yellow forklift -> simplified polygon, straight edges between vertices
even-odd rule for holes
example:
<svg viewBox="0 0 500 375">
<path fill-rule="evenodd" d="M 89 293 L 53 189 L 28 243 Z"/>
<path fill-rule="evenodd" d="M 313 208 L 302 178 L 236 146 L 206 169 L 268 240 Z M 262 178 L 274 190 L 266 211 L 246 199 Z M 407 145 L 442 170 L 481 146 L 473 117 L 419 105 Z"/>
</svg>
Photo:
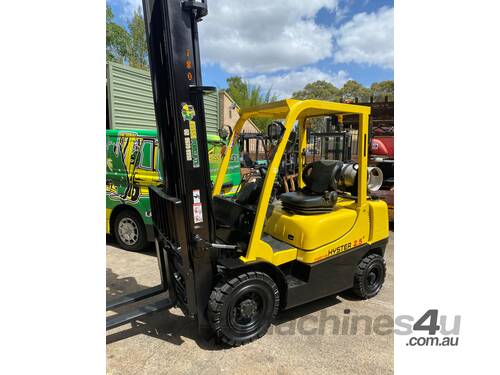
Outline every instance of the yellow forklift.
<svg viewBox="0 0 500 375">
<path fill-rule="evenodd" d="M 313 100 L 300 101 L 290 99 L 242 110 L 232 138 L 237 137 L 246 119 L 264 116 L 272 120 L 284 119 L 284 125 L 274 121 L 269 137 L 275 139 L 274 154 L 263 178 L 244 185 L 236 197 L 228 198 L 219 194 L 229 161 L 228 155 L 234 142 L 230 141 L 212 193 L 212 202 L 217 228 L 217 239 L 228 244 L 238 244 L 232 256 L 221 257 L 218 261 L 226 273 L 212 291 L 208 311 L 209 321 L 223 341 L 232 344 L 249 341 L 265 333 L 271 321 L 279 310 L 289 308 L 349 289 L 363 299 L 375 296 L 382 286 L 385 275 L 384 251 L 389 234 L 387 205 L 383 201 L 369 198 L 368 192 L 380 186 L 380 170 L 367 168 L 369 107 Z M 309 164 L 305 162 L 309 119 L 357 114 L 360 119 L 357 162 L 346 162 L 335 160 L 319 160 Z M 297 128 L 299 139 L 299 191 L 281 194 L 279 199 L 273 199 L 273 188 L 279 166 L 294 128 Z M 248 332 L 240 336 L 236 333 L 241 330 Z"/>
<path fill-rule="evenodd" d="M 206 337 L 215 335 L 217 339 L 231 346 L 237 346 L 254 340 L 264 335 L 279 311 L 350 289 L 362 299 L 373 297 L 381 290 L 385 276 L 384 252 L 389 235 L 387 206 L 385 202 L 370 197 L 369 192 L 380 176 L 368 169 L 368 126 L 370 107 L 313 100 L 286 100 L 241 110 L 239 119 L 230 138 L 214 187 L 210 183 L 202 94 L 212 88 L 202 86 L 198 44 L 197 24 L 207 13 L 206 1 L 144 0 L 144 8 L 155 105 L 162 160 L 166 177 L 166 187 L 150 187 L 150 193 L 156 248 L 162 284 L 107 304 L 111 309 L 167 292 L 169 298 L 107 319 L 107 327 L 112 328 L 164 308 L 179 306 L 186 316 L 197 319 L 200 334 Z M 247 181 L 233 197 L 223 196 L 221 192 L 231 153 L 246 120 L 255 117 L 269 118 L 268 136 L 273 141 L 268 167 L 263 167 L 259 178 Z M 345 115 L 359 115 L 358 152 L 355 161 L 321 160 L 306 164 L 309 119 L 327 117 L 332 120 Z M 290 144 L 294 132 L 299 133 L 298 190 L 275 197 L 275 183 L 280 163 Z"/>
</svg>

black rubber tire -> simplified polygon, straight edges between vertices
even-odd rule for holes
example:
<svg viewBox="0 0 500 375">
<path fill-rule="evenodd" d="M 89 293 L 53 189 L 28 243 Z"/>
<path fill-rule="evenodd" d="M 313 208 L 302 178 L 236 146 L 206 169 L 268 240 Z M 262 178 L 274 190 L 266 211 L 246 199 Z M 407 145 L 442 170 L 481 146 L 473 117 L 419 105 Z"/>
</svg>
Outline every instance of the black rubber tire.
<svg viewBox="0 0 500 375">
<path fill-rule="evenodd" d="M 385 279 L 386 271 L 386 266 L 384 258 L 377 254 L 370 254 L 362 259 L 358 265 L 357 268 L 354 279 L 354 284 L 352 291 L 356 296 L 362 299 L 366 299 L 371 298 L 378 294 L 382 287 Z"/>
<path fill-rule="evenodd" d="M 138 213 L 130 209 L 126 209 L 119 212 L 116 216 L 113 223 L 113 231 L 114 237 L 117 242 L 121 248 L 130 251 L 142 251 L 146 248 L 147 242 L 147 235 L 146 231 L 145 226 L 142 219 Z M 121 238 L 119 234 L 119 224 L 122 219 L 126 219 L 130 220 L 134 222 L 137 228 L 137 240 L 132 244 L 124 242 Z"/>
<path fill-rule="evenodd" d="M 271 323 L 278 312 L 280 301 L 279 289 L 273 279 L 264 273 L 256 271 L 243 273 L 228 280 L 223 280 L 213 290 L 210 297 L 207 310 L 209 322 L 219 341 L 231 346 L 239 346 L 255 340 L 265 335 Z M 249 318 L 242 316 L 241 306 L 249 301 L 255 301 L 258 317 Z M 247 324 L 238 322 L 238 318 L 241 321 L 247 319 L 255 320 Z"/>
</svg>

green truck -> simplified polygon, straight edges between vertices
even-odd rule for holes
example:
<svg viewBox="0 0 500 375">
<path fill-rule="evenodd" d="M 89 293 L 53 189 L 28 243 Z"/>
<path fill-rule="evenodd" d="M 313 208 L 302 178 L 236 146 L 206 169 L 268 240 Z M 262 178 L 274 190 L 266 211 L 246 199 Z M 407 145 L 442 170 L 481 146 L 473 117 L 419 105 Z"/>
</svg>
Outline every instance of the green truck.
<svg viewBox="0 0 500 375">
<path fill-rule="evenodd" d="M 149 72 L 136 69 L 120 64 L 107 63 L 106 181 L 106 233 L 112 235 L 124 250 L 141 251 L 154 239 L 148 188 L 164 183 L 163 177 L 160 173 L 160 159 L 150 77 Z M 225 148 L 225 144 L 218 135 L 219 124 L 218 111 L 218 94 L 207 95 L 205 102 L 207 122 L 207 135 L 211 178 L 214 182 Z M 231 195 L 238 189 L 240 182 L 240 172 L 239 149 L 235 149 L 232 155 L 228 174 L 224 182 L 224 193 Z"/>
<path fill-rule="evenodd" d="M 127 250 L 139 251 L 144 249 L 149 241 L 154 240 L 148 187 L 161 185 L 165 181 L 161 174 L 159 148 L 156 130 L 138 130 L 106 130 L 106 231 L 113 236 L 121 247 Z M 230 195 L 234 194 L 240 183 L 240 173 L 239 150 L 233 150 L 228 173 L 224 182 L 223 188 L 224 194 Z M 218 136 L 208 135 L 209 158 L 211 178 L 214 182 L 220 164 L 225 144 Z"/>
</svg>

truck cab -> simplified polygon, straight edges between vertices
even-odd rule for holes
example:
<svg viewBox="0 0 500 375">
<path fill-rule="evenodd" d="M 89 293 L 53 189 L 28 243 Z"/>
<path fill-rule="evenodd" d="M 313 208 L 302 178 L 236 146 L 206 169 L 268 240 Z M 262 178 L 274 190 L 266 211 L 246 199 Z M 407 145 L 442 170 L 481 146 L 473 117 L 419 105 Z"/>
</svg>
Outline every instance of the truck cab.
<svg viewBox="0 0 500 375">
<path fill-rule="evenodd" d="M 106 233 L 113 236 L 121 247 L 126 250 L 137 251 L 144 250 L 149 242 L 154 240 L 153 226 L 149 193 L 149 186 L 160 186 L 165 182 L 162 172 L 157 130 L 147 129 L 119 130 L 106 130 Z M 224 195 L 233 195 L 238 189 L 240 182 L 239 149 L 237 148 L 232 153 L 228 172 L 223 184 L 222 190 Z M 209 148 L 209 162 L 212 179 L 214 182 L 221 160 L 221 155 L 226 144 L 218 135 L 208 135 L 207 140 Z"/>
</svg>

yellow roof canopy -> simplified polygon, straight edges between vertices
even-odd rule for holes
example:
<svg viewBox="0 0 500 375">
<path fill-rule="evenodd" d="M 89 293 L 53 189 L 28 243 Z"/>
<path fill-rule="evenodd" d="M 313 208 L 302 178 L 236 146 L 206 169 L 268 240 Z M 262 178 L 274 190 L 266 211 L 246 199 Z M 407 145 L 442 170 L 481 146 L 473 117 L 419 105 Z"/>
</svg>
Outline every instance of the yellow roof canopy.
<svg viewBox="0 0 500 375">
<path fill-rule="evenodd" d="M 291 109 L 296 106 L 300 106 L 304 109 L 299 114 L 298 119 L 321 116 L 334 115 L 353 115 L 370 114 L 371 108 L 367 106 L 356 105 L 318 100 L 304 100 L 286 99 L 284 100 L 246 108 L 240 110 L 240 115 L 247 117 L 262 117 L 278 119 L 282 119 L 286 118 Z"/>
</svg>

